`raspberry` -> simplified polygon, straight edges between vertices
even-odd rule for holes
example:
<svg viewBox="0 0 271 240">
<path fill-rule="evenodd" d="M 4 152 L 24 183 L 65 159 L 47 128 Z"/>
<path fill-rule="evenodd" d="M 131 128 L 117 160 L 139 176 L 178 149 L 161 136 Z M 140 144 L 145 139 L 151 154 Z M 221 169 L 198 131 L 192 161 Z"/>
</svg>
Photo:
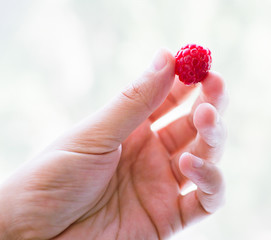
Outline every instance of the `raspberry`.
<svg viewBox="0 0 271 240">
<path fill-rule="evenodd" d="M 175 74 L 179 76 L 180 81 L 184 82 L 184 84 L 188 85 L 195 84 L 205 79 L 209 70 L 210 70 L 212 61 L 211 52 L 210 50 L 201 46 L 194 44 L 188 44 L 180 49 L 177 53 L 175 57 L 176 59 Z"/>
</svg>

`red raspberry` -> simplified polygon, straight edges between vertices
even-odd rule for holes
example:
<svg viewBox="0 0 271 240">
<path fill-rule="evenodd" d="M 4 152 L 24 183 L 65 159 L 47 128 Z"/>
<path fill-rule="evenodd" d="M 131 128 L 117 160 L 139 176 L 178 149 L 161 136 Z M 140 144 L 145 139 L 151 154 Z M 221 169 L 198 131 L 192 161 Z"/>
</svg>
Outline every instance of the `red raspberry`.
<svg viewBox="0 0 271 240">
<path fill-rule="evenodd" d="M 179 76 L 180 81 L 184 82 L 187 85 L 189 85 L 197 83 L 205 79 L 209 70 L 210 70 L 212 61 L 211 54 L 210 50 L 206 48 L 206 49 L 201 46 L 194 44 L 188 44 L 180 49 L 177 53 L 175 57 L 176 59 L 175 74 Z"/>
</svg>

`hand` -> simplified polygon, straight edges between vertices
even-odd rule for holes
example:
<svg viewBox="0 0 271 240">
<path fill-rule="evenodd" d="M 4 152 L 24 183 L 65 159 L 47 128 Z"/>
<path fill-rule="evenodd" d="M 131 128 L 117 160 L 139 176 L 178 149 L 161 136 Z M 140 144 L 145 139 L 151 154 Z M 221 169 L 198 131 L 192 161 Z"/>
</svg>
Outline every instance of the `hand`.
<svg viewBox="0 0 271 240">
<path fill-rule="evenodd" d="M 220 117 L 226 102 L 224 82 L 217 74 L 211 72 L 202 83 L 200 94 L 189 114 L 180 118 L 157 132 L 150 131 L 151 124 L 171 109 L 182 103 L 195 87 L 187 87 L 174 78 L 175 59 L 168 51 L 161 50 L 150 67 L 142 77 L 122 92 L 99 112 L 81 122 L 65 135 L 58 139 L 33 160 L 26 163 L 9 179 L 0 187 L 0 239 L 145 239 L 162 239 L 217 210 L 223 201 L 224 185 L 222 176 L 215 163 L 221 158 L 225 137 L 225 128 Z M 190 180 L 199 187 L 186 195 L 181 195 L 180 191 Z"/>
</svg>

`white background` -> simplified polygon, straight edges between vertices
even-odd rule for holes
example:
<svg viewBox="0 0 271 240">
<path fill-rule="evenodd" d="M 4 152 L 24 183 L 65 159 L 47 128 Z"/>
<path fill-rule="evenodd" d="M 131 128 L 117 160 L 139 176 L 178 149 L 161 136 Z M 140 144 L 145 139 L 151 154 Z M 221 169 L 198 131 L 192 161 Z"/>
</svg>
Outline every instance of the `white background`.
<svg viewBox="0 0 271 240">
<path fill-rule="evenodd" d="M 0 183 L 20 164 L 30 158 L 60 134 L 82 118 L 92 113 L 104 104 L 126 85 L 135 79 L 148 66 L 152 56 L 158 48 L 164 46 L 175 52 L 185 43 L 198 43 L 211 49 L 213 58 L 213 69 L 221 73 L 225 78 L 230 97 L 230 103 L 225 119 L 228 126 L 228 140 L 221 166 L 227 179 L 227 201 L 225 207 L 208 219 L 176 235 L 173 239 L 194 240 L 271 239 L 271 192 L 270 188 L 271 176 L 271 81 L 270 73 L 271 65 L 271 27 L 271 0 L 185 0 L 72 0 L 46 0 L 42 1 L 0 0 Z"/>
</svg>

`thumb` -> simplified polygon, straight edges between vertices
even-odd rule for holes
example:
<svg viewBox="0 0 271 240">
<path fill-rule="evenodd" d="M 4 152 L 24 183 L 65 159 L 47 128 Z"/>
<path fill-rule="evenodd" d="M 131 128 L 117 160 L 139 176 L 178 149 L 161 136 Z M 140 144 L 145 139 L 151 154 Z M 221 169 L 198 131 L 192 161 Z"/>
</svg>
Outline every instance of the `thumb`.
<svg viewBox="0 0 271 240">
<path fill-rule="evenodd" d="M 156 110 L 160 106 L 167 96 L 172 86 L 174 79 L 175 59 L 169 51 L 165 49 L 161 49 L 156 54 L 150 67 L 144 73 L 141 77 L 121 92 L 110 102 L 93 116 L 86 119 L 74 129 L 73 138 L 76 137 L 76 143 L 83 143 L 88 145 L 88 149 L 93 143 L 98 143 L 103 145 L 96 146 L 94 152 L 97 153 L 103 153 L 105 149 L 109 151 L 115 150 L 129 135 L 134 130 Z M 65 138 L 71 140 L 70 136 L 69 138 Z"/>
<path fill-rule="evenodd" d="M 174 78 L 175 60 L 171 53 L 164 49 L 160 49 L 155 55 L 152 63 L 148 70 L 138 79 L 116 96 L 116 98 L 106 106 L 104 113 L 103 120 L 108 121 L 110 128 L 108 132 L 117 137 L 121 143 L 136 128 L 145 120 L 162 104 L 169 92 L 172 86 Z"/>
</svg>

